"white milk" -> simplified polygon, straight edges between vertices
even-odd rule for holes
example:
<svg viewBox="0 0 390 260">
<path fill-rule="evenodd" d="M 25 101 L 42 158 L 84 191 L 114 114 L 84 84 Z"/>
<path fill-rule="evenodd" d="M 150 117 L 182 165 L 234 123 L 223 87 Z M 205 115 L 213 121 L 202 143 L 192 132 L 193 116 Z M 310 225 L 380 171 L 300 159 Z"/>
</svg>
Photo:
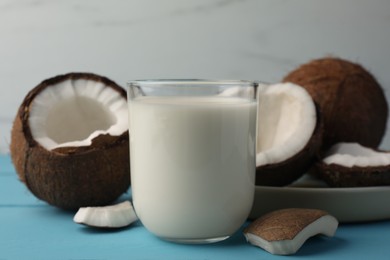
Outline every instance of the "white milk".
<svg viewBox="0 0 390 260">
<path fill-rule="evenodd" d="M 168 239 L 215 238 L 232 235 L 246 220 L 251 208 L 254 194 L 255 156 L 256 102 L 238 98 L 152 97 L 141 97 L 130 102 L 130 116 L 131 176 L 133 201 L 136 212 L 145 227 L 158 236 Z"/>
</svg>

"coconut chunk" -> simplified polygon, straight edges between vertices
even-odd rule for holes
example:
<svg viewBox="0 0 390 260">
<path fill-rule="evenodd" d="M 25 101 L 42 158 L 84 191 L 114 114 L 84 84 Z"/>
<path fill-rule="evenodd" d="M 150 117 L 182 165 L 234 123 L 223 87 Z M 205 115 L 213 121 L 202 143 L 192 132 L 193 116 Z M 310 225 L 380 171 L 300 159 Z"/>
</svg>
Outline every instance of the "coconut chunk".
<svg viewBox="0 0 390 260">
<path fill-rule="evenodd" d="M 83 224 L 94 227 L 109 228 L 119 228 L 127 226 L 134 222 L 138 219 L 136 215 L 132 205 L 129 201 L 126 201 L 118 204 L 102 207 L 83 207 L 78 210 L 74 217 L 73 221 L 79 224 Z"/>
<path fill-rule="evenodd" d="M 303 88 L 291 83 L 282 83 L 269 86 L 260 85 L 257 92 L 258 104 L 258 124 L 257 151 L 256 162 L 257 166 L 279 163 L 293 156 L 303 149 L 313 134 L 317 122 L 316 109 L 314 103 L 311 97 Z"/>
<path fill-rule="evenodd" d="M 390 152 L 387 151 L 375 150 L 371 148 L 365 147 L 357 143 L 337 143 L 328 150 L 323 159 L 315 164 L 310 171 L 312 173 L 326 182 L 329 186 L 336 187 L 356 187 L 377 186 L 390 185 Z"/>
<path fill-rule="evenodd" d="M 108 134 L 112 136 L 118 136 L 124 133 L 128 128 L 128 119 L 127 100 L 123 98 L 119 92 L 95 80 L 83 79 L 72 79 L 70 78 L 45 89 L 37 95 L 30 105 L 30 112 L 29 123 L 33 138 L 42 146 L 48 150 L 52 150 L 60 147 L 79 146 L 86 146 L 91 145 L 93 139 L 100 135 Z"/>
<path fill-rule="evenodd" d="M 334 235 L 338 226 L 338 220 L 324 211 L 315 209 L 304 209 L 292 208 L 274 211 L 263 216 L 253 222 L 244 230 L 244 234 L 248 242 L 265 250 L 273 254 L 280 255 L 288 255 L 296 253 L 308 238 L 320 234 L 330 237 Z"/>
<path fill-rule="evenodd" d="M 359 166 L 357 167 L 381 166 L 390 165 L 390 153 L 377 151 L 370 148 L 365 147 L 357 143 L 338 143 L 331 147 L 326 156 L 323 160 L 326 164 L 336 164 L 348 167 Z"/>
</svg>

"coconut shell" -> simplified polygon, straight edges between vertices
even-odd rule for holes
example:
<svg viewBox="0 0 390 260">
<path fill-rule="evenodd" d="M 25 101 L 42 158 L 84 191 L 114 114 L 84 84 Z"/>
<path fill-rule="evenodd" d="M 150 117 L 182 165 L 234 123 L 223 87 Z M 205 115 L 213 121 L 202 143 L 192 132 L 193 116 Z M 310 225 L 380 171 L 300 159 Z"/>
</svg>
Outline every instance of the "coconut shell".
<svg viewBox="0 0 390 260">
<path fill-rule="evenodd" d="M 324 138 L 323 149 L 326 149 L 333 144 L 340 142 L 356 142 L 369 147 L 378 147 L 385 133 L 388 114 L 388 105 L 383 90 L 375 78 L 366 70 L 361 65 L 337 58 L 330 57 L 315 60 L 303 65 L 289 73 L 283 80 L 285 82 L 291 82 L 303 86 L 311 95 L 320 108 L 324 122 Z"/>
<path fill-rule="evenodd" d="M 130 184 L 129 145 L 127 131 L 119 136 L 100 135 L 93 139 L 91 146 L 77 147 L 67 147 L 59 148 L 49 151 L 36 142 L 32 135 L 28 121 L 30 110 L 30 106 L 35 97 L 43 90 L 65 80 L 85 79 L 100 82 L 120 93 L 126 99 L 126 92 L 114 82 L 104 77 L 89 73 L 70 73 L 45 80 L 29 92 L 20 106 L 12 127 L 10 150 L 13 163 L 20 179 L 36 197 L 58 207 L 66 209 L 76 209 L 80 207 L 106 205 L 116 199 L 127 190 Z"/>
<path fill-rule="evenodd" d="M 317 122 L 312 136 L 308 142 L 303 149 L 292 157 L 284 161 L 279 163 L 271 164 L 260 166 L 256 168 L 256 177 L 255 181 L 256 185 L 265 186 L 284 186 L 289 184 L 293 182 L 299 178 L 308 171 L 315 161 L 319 155 L 319 152 L 322 144 L 323 136 L 323 129 L 322 120 L 320 120 L 320 114 L 317 108 Z"/>
<path fill-rule="evenodd" d="M 324 216 L 328 215 L 328 213 L 322 210 L 316 209 L 292 208 L 287 208 L 270 212 L 264 215 L 257 219 L 244 229 L 244 233 L 251 233 L 261 237 L 268 241 L 272 241 L 291 240 L 300 232 L 306 227 L 318 219 Z"/>
<path fill-rule="evenodd" d="M 253 222 L 244 230 L 244 235 L 247 239 L 248 242 L 269 252 L 276 255 L 289 255 L 294 254 L 299 250 L 306 240 L 313 236 L 321 234 L 331 237 L 334 236 L 338 226 L 338 220 L 324 211 L 316 209 L 292 208 L 288 208 L 286 209 L 277 210 L 264 215 Z"/>
<path fill-rule="evenodd" d="M 325 181 L 330 187 L 358 187 L 377 186 L 381 186 L 390 185 L 390 165 L 383 166 L 369 167 L 346 167 L 341 165 L 333 164 L 327 164 L 323 162 L 317 162 L 310 171 L 310 173 Z"/>
</svg>

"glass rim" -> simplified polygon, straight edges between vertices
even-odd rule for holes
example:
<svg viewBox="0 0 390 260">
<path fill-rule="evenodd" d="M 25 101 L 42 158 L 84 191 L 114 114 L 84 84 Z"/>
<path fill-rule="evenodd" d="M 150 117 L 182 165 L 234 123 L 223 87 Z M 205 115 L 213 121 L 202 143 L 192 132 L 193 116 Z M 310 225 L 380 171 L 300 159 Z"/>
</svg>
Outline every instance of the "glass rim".
<svg viewBox="0 0 390 260">
<path fill-rule="evenodd" d="M 140 80 L 131 80 L 127 81 L 127 86 L 141 85 L 154 86 L 154 87 L 170 85 L 180 85 L 189 86 L 196 85 L 193 87 L 199 87 L 203 85 L 209 86 L 214 85 L 218 86 L 223 85 L 247 86 L 255 86 L 261 82 L 253 80 L 227 80 L 205 79 L 142 79 Z"/>
</svg>

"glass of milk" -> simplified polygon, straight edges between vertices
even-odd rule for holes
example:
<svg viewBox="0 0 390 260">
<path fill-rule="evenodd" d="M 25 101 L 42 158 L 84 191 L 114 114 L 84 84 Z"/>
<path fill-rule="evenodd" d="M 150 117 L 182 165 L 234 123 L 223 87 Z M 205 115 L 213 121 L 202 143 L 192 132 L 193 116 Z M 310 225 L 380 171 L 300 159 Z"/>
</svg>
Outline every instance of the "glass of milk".
<svg viewBox="0 0 390 260">
<path fill-rule="evenodd" d="M 128 83 L 129 122 L 131 169 L 131 182 L 133 203 L 138 217 L 147 229 L 159 237 L 171 241 L 185 243 L 209 243 L 224 240 L 238 230 L 247 218 L 252 206 L 255 187 L 255 153 L 257 104 L 255 98 L 256 83 L 249 81 L 180 80 L 179 80 L 141 80 Z"/>
</svg>

